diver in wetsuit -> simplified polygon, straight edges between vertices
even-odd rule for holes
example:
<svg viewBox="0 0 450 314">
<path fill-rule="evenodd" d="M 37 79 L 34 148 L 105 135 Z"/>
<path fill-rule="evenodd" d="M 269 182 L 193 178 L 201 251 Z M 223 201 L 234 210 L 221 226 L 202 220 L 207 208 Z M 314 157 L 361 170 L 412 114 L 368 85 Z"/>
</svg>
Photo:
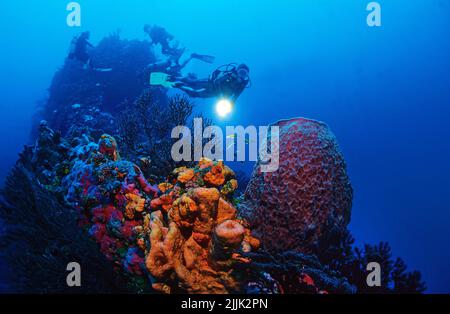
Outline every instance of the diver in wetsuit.
<svg viewBox="0 0 450 314">
<path fill-rule="evenodd" d="M 87 48 L 89 47 L 93 47 L 93 46 L 89 41 L 90 33 L 91 32 L 87 31 L 82 33 L 77 37 L 73 37 L 70 50 L 68 57 L 70 59 L 75 59 L 83 63 L 85 67 L 88 66 L 92 69 L 93 69 L 93 67 L 90 56 L 87 52 Z"/>
<path fill-rule="evenodd" d="M 176 40 L 174 40 L 174 36 L 169 33 L 162 27 L 156 25 L 152 26 L 146 24 L 144 27 L 144 32 L 148 34 L 151 40 L 153 45 L 160 45 L 162 54 L 167 58 L 165 60 L 148 65 L 147 68 L 150 72 L 163 72 L 175 76 L 181 76 L 181 70 L 193 59 L 197 59 L 208 63 L 212 63 L 216 60 L 213 56 L 205 55 L 201 55 L 193 52 L 187 59 L 180 63 L 180 59 L 186 51 L 186 47 L 180 47 L 180 43 Z"/>
<path fill-rule="evenodd" d="M 95 47 L 89 42 L 90 33 L 91 32 L 87 31 L 82 33 L 77 37 L 74 37 L 72 40 L 68 56 L 68 58 L 80 61 L 83 65 L 84 70 L 88 68 L 91 70 L 101 72 L 109 72 L 113 70 L 110 68 L 98 68 L 94 67 L 92 60 L 88 52 L 88 47 L 91 48 Z"/>
<path fill-rule="evenodd" d="M 173 87 L 177 88 L 182 90 L 192 97 L 204 98 L 217 97 L 226 97 L 234 103 L 244 90 L 250 83 L 249 70 L 248 66 L 244 64 L 237 65 L 235 64 L 229 64 L 220 67 L 213 72 L 209 78 L 205 79 L 196 79 L 195 77 L 189 76 L 181 78 L 171 78 Z"/>
<path fill-rule="evenodd" d="M 170 46 L 170 42 L 174 39 L 174 36 L 169 33 L 162 27 L 156 25 L 152 26 L 151 26 L 147 24 L 144 27 L 144 32 L 148 34 L 152 41 L 152 45 L 153 43 L 155 45 L 160 44 L 162 48 L 162 53 L 166 55 L 169 55 L 174 52 Z"/>
</svg>

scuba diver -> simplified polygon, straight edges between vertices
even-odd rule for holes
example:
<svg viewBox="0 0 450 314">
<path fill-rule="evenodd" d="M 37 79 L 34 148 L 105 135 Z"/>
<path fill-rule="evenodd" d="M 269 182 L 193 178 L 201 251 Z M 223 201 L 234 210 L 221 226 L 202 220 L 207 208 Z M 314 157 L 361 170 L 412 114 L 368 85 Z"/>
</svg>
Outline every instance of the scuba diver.
<svg viewBox="0 0 450 314">
<path fill-rule="evenodd" d="M 224 65 L 218 68 L 211 74 L 209 78 L 201 79 L 197 79 L 196 75 L 190 74 L 185 77 L 179 77 L 160 72 L 152 73 L 150 81 L 150 85 L 158 85 L 170 88 L 174 87 L 186 92 L 189 96 L 201 98 L 221 97 L 225 97 L 234 103 L 241 94 L 245 88 L 249 86 L 250 82 L 249 71 L 249 67 L 243 63 L 238 65 L 233 63 L 232 64 Z"/>
<path fill-rule="evenodd" d="M 94 46 L 89 42 L 90 32 L 88 31 L 82 33 L 78 36 L 76 36 L 72 39 L 69 53 L 68 58 L 77 60 L 83 63 L 84 67 L 88 67 L 93 68 L 90 56 L 87 52 L 87 48 L 90 47 L 92 48 Z"/>
<path fill-rule="evenodd" d="M 181 71 L 193 58 L 208 63 L 214 63 L 215 57 L 207 55 L 203 55 L 195 53 L 192 53 L 187 59 L 180 63 L 180 59 L 186 51 L 186 47 L 180 47 L 179 41 L 175 40 L 173 35 L 167 32 L 163 27 L 157 26 L 151 26 L 147 24 L 144 27 L 144 32 L 148 34 L 151 40 L 153 45 L 161 45 L 161 52 L 166 58 L 164 61 L 151 64 L 146 68 L 152 72 L 164 72 L 176 76 L 181 76 Z"/>
<path fill-rule="evenodd" d="M 77 36 L 72 39 L 69 51 L 68 58 L 71 59 L 80 61 L 83 65 L 83 68 L 86 69 L 88 68 L 92 70 L 106 72 L 113 70 L 109 68 L 96 68 L 94 67 L 90 56 L 87 51 L 88 47 L 91 48 L 95 47 L 89 42 L 90 35 L 90 31 L 86 31 Z"/>
<path fill-rule="evenodd" d="M 173 51 L 170 47 L 169 42 L 173 40 L 174 36 L 169 33 L 162 27 L 156 25 L 152 26 L 148 24 L 144 25 L 144 32 L 148 34 L 151 39 L 153 45 L 154 44 L 160 44 L 162 48 L 162 53 L 165 54 L 171 54 L 169 53 Z"/>
</svg>

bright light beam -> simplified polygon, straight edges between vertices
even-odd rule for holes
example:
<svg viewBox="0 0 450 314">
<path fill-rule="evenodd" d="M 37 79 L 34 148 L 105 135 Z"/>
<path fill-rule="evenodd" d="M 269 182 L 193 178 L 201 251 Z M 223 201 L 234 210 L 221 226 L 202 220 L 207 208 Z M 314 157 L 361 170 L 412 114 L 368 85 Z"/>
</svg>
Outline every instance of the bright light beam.
<svg viewBox="0 0 450 314">
<path fill-rule="evenodd" d="M 231 113 L 233 105 L 232 104 L 228 99 L 220 99 L 216 104 L 216 110 L 217 114 L 221 117 L 224 117 Z"/>
</svg>

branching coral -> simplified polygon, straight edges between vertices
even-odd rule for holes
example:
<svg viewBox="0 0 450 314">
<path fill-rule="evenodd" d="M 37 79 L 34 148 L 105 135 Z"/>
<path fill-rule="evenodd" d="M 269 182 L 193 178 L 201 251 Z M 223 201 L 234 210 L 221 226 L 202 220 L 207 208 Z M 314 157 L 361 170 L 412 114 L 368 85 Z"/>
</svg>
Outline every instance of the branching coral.
<svg viewBox="0 0 450 314">
<path fill-rule="evenodd" d="M 140 130 L 138 122 L 136 116 L 135 112 L 133 111 L 133 107 L 128 105 L 128 102 L 126 102 L 121 106 L 125 108 L 122 114 L 118 115 L 118 127 L 121 139 L 123 143 L 129 150 L 135 150 L 139 142 L 139 134 Z"/>
<path fill-rule="evenodd" d="M 291 251 L 287 251 L 280 254 L 271 255 L 262 250 L 259 252 L 245 254 L 252 259 L 251 267 L 243 266 L 247 268 L 247 274 L 248 282 L 246 288 L 248 293 L 282 293 L 293 294 L 304 293 L 315 294 L 338 293 L 354 293 L 357 289 L 349 283 L 339 272 L 333 271 L 327 267 L 322 265 L 315 256 Z"/>
<path fill-rule="evenodd" d="M 157 89 L 145 89 L 132 105 L 126 105 L 118 118 L 119 133 L 118 138 L 120 145 L 126 148 L 123 154 L 128 160 L 133 160 L 139 165 L 146 176 L 153 179 L 156 182 L 163 180 L 169 172 L 178 167 L 184 166 L 193 167 L 194 162 L 175 162 L 171 156 L 171 148 L 175 140 L 171 136 L 172 128 L 182 125 L 189 125 L 191 130 L 194 128 L 193 121 L 194 116 L 192 114 L 194 107 L 193 103 L 187 98 L 180 95 L 176 95 L 168 98 L 160 97 Z M 211 124 L 211 120 L 202 117 L 202 121 L 203 129 Z"/>
<path fill-rule="evenodd" d="M 119 115 L 119 139 L 127 149 L 125 156 L 135 159 L 147 158 L 149 154 L 152 155 L 151 164 L 147 164 L 144 170 L 147 175 L 151 174 L 162 178 L 179 165 L 174 162 L 171 157 L 171 147 L 174 141 L 171 137 L 171 132 L 174 127 L 187 124 L 194 107 L 188 98 L 177 95 L 168 99 L 159 96 L 157 90 L 151 89 L 143 91 L 141 95 L 137 98 L 131 106 L 127 106 L 123 112 Z"/>
</svg>

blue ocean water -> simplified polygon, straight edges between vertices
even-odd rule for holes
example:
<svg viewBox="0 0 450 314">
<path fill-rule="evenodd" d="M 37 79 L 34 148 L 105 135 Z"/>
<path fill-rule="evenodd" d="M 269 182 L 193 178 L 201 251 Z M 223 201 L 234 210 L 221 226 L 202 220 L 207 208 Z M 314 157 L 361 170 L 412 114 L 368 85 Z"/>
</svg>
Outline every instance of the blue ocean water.
<svg viewBox="0 0 450 314">
<path fill-rule="evenodd" d="M 220 124 L 264 125 L 283 118 L 302 116 L 326 122 L 336 135 L 347 162 L 348 170 L 354 189 L 354 203 L 350 228 L 359 243 L 385 241 L 391 244 L 394 254 L 403 257 L 410 268 L 421 270 L 430 292 L 450 292 L 450 235 L 450 208 L 447 191 L 450 186 L 450 130 L 448 123 L 450 116 L 450 0 L 378 1 L 382 7 L 382 27 L 370 28 L 366 23 L 368 0 L 319 0 L 311 1 L 279 0 L 275 1 L 203 0 L 78 1 L 82 9 L 82 27 L 72 29 L 66 25 L 66 6 L 69 1 L 41 1 L 9 0 L 0 5 L 1 50 L 0 55 L 0 137 L 1 153 L 0 175 L 2 182 L 24 144 L 29 142 L 30 121 L 38 102 L 44 99 L 53 74 L 63 63 L 72 35 L 85 30 L 91 30 L 91 40 L 94 44 L 110 33 L 120 28 L 122 37 L 146 39 L 142 26 L 147 23 L 162 25 L 192 51 L 216 56 L 216 65 L 232 62 L 245 62 L 251 68 L 252 86 L 243 93 L 232 115 L 225 120 L 214 120 Z M 187 70 L 206 75 L 213 67 L 194 62 Z M 199 101 L 200 110 L 215 118 L 211 101 Z"/>
</svg>

